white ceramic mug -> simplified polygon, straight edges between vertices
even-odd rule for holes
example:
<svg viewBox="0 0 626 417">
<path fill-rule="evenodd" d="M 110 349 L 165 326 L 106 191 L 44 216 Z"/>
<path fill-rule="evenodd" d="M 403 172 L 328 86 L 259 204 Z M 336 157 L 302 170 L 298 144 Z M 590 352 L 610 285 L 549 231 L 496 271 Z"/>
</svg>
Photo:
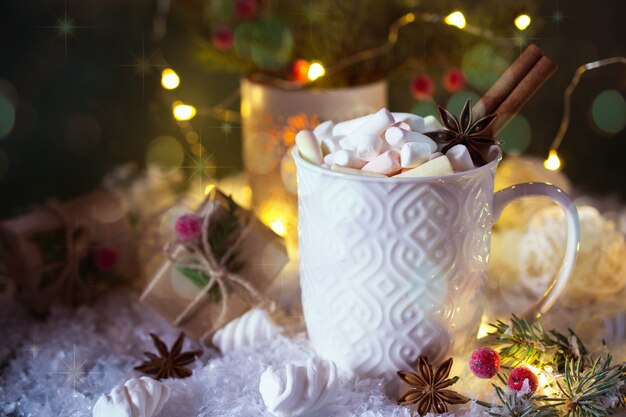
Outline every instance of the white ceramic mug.
<svg viewBox="0 0 626 417">
<path fill-rule="evenodd" d="M 559 204 L 567 213 L 568 237 L 563 266 L 551 286 L 527 314 L 534 317 L 542 314 L 550 308 L 564 287 L 576 261 L 580 231 L 577 211 L 569 197 L 557 187 L 544 183 L 519 184 L 494 193 L 494 174 L 500 158 L 473 170 L 440 177 L 408 178 L 386 178 L 359 176 L 331 171 L 306 162 L 294 151 L 298 177 L 300 266 L 303 309 L 309 337 L 317 353 L 356 375 L 372 377 L 389 376 L 399 369 L 408 369 L 422 352 L 434 360 L 446 355 L 463 353 L 474 345 L 486 301 L 484 292 L 490 248 L 491 227 L 507 204 L 520 197 L 537 195 L 549 197 Z"/>
</svg>

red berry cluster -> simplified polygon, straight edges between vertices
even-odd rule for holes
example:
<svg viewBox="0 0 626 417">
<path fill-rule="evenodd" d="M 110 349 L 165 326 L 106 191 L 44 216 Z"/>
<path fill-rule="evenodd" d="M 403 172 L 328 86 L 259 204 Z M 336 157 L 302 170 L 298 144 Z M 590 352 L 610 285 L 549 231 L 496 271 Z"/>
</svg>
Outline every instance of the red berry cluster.
<svg viewBox="0 0 626 417">
<path fill-rule="evenodd" d="M 480 347 L 475 350 L 470 357 L 469 364 L 471 370 L 476 377 L 486 379 L 494 377 L 500 369 L 501 361 L 499 354 L 493 349 L 486 347 Z M 522 390 L 526 381 L 531 392 L 535 392 L 538 387 L 538 378 L 529 368 L 521 366 L 513 369 L 510 374 L 507 385 L 511 390 L 518 391 Z"/>
</svg>

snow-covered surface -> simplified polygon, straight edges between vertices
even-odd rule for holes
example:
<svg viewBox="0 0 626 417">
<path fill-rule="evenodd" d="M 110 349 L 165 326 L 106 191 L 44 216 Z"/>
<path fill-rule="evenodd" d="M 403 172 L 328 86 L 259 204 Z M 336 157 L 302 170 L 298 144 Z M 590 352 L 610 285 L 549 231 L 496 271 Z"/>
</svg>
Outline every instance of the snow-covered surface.
<svg viewBox="0 0 626 417">
<path fill-rule="evenodd" d="M 147 333 L 153 332 L 161 336 L 169 346 L 179 333 L 158 315 L 139 303 L 133 294 L 107 295 L 92 307 L 82 307 L 74 311 L 63 307 L 56 307 L 46 320 L 33 319 L 18 305 L 4 299 L 0 305 L 0 416 L 65 417 L 86 417 L 92 415 L 92 408 L 99 396 L 130 378 L 141 376 L 132 368 L 143 361 L 143 351 L 155 351 Z M 193 364 L 194 376 L 183 380 L 164 380 L 165 384 L 171 388 L 171 396 L 158 417 L 259 416 L 271 416 L 265 409 L 258 387 L 261 373 L 270 365 L 282 366 L 291 361 L 304 362 L 312 354 L 304 333 L 292 333 L 291 337 L 278 336 L 266 344 L 221 356 L 216 352 L 190 340 L 186 340 L 185 349 L 204 349 L 204 354 Z M 380 380 L 350 380 L 344 376 L 340 379 L 340 396 L 321 416 L 409 417 L 411 413 L 385 397 Z"/>
<path fill-rule="evenodd" d="M 89 417 L 98 398 L 130 378 L 142 376 L 132 368 L 143 361 L 143 351 L 155 351 L 148 332 L 159 334 L 169 346 L 178 335 L 178 331 L 138 301 L 136 294 L 108 294 L 95 305 L 74 310 L 57 306 L 46 320 L 35 319 L 14 302 L 5 300 L 0 301 L 0 417 Z M 203 349 L 204 353 L 191 367 L 194 371 L 193 377 L 182 380 L 163 380 L 171 390 L 171 396 L 158 417 L 269 417 L 258 389 L 261 373 L 269 366 L 281 367 L 290 362 L 303 363 L 313 355 L 300 321 L 293 318 L 284 321 L 297 323 L 267 343 L 222 355 L 189 339 L 185 343 L 185 349 Z M 411 410 L 397 405 L 385 396 L 382 381 L 368 379 L 356 380 L 340 374 L 338 397 L 330 406 L 317 413 L 315 417 L 411 417 Z M 451 375 L 459 375 L 461 380 L 454 388 L 471 398 L 491 396 L 490 381 L 471 377 L 466 363 L 460 359 L 455 362 Z M 483 408 L 472 403 L 456 411 L 459 417 L 486 417 Z"/>
</svg>

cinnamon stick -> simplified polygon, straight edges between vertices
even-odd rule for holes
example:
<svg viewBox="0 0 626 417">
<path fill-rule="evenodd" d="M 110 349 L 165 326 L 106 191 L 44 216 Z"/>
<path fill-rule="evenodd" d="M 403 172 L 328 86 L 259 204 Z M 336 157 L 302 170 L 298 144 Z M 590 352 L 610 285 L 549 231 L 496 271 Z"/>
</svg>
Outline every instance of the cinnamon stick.
<svg viewBox="0 0 626 417">
<path fill-rule="evenodd" d="M 494 84 L 473 107 L 472 113 L 475 120 L 488 114 L 494 113 L 497 109 L 511 93 L 514 89 L 532 69 L 542 57 L 543 53 L 540 48 L 531 43 L 520 55 L 504 72 Z"/>
<path fill-rule="evenodd" d="M 557 69 L 556 65 L 548 58 L 543 55 L 539 60 L 519 83 L 513 89 L 494 111 L 498 115 L 492 128 L 494 135 L 503 129 L 510 120 L 528 101 L 544 83 Z"/>
</svg>

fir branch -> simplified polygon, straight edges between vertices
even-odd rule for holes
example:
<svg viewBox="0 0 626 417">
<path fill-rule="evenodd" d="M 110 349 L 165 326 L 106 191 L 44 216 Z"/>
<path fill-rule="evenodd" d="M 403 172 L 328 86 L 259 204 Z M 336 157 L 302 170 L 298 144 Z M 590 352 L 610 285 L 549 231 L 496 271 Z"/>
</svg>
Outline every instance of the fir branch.
<svg viewBox="0 0 626 417">
<path fill-rule="evenodd" d="M 560 398 L 566 417 L 602 417 L 614 414 L 614 408 L 624 403 L 624 397 L 623 386 L 626 378 L 625 376 L 626 364 L 611 365 L 612 358 L 610 354 L 603 357 L 598 357 L 592 361 L 591 366 L 584 370 L 583 360 L 566 360 L 564 377 L 556 381 L 561 394 Z"/>
<path fill-rule="evenodd" d="M 489 409 L 488 414 L 495 417 L 558 417 L 560 414 L 556 406 L 557 400 L 548 397 L 544 395 L 535 395 L 532 393 L 521 395 L 517 392 L 506 389 L 496 384 L 492 384 L 499 402 L 495 404 L 482 401 L 475 401 L 480 405 Z M 503 385 L 506 387 L 506 378 L 499 374 L 498 377 Z"/>
<path fill-rule="evenodd" d="M 586 347 L 573 331 L 569 329 L 569 336 L 554 330 L 546 331 L 539 322 L 533 323 L 513 315 L 510 324 L 500 321 L 489 325 L 495 329 L 484 339 L 487 343 L 499 346 L 499 353 L 503 362 L 515 366 L 524 363 L 540 367 L 549 365 L 560 371 L 564 369 L 565 360 L 582 358 L 587 352 Z"/>
</svg>

